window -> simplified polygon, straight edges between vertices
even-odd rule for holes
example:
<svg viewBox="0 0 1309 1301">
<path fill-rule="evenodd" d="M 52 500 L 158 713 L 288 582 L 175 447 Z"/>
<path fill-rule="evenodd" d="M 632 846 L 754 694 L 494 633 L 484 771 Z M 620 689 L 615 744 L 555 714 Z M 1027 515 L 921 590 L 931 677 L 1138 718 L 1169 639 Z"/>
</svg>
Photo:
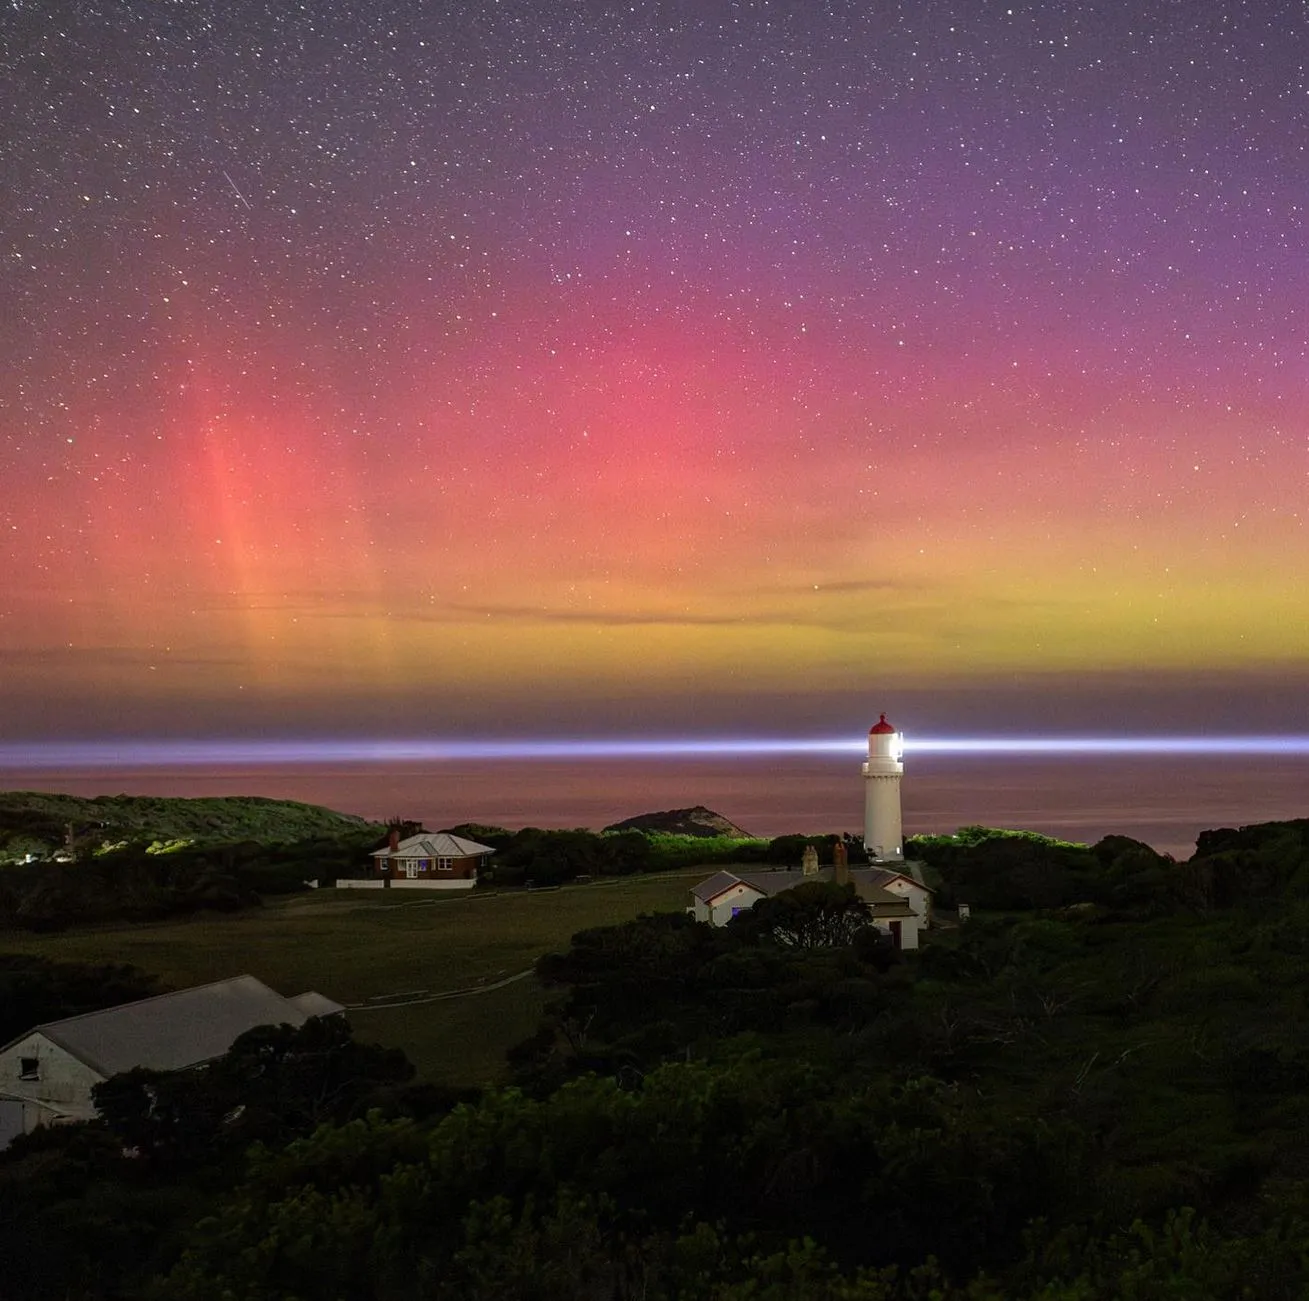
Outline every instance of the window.
<svg viewBox="0 0 1309 1301">
<path fill-rule="evenodd" d="M 421 872 L 427 872 L 430 867 L 430 859 L 419 859 L 418 870 Z"/>
<path fill-rule="evenodd" d="M 441 871 L 449 871 L 453 870 L 453 858 L 447 857 L 437 858 L 437 868 Z"/>
<path fill-rule="evenodd" d="M 20 1064 L 19 1079 L 25 1081 L 40 1081 L 39 1059 L 35 1057 L 20 1057 Z"/>
</svg>

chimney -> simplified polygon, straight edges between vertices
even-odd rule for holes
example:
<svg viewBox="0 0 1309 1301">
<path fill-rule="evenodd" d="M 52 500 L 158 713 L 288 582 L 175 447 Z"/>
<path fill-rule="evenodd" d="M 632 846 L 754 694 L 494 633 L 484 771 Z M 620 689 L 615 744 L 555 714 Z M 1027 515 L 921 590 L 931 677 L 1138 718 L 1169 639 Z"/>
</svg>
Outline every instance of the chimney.
<svg viewBox="0 0 1309 1301">
<path fill-rule="evenodd" d="M 400 842 L 400 830 L 398 826 L 394 825 L 390 828 L 388 848 L 391 854 L 395 854 L 398 850 Z"/>
<path fill-rule="evenodd" d="M 840 885 L 845 885 L 849 883 L 848 853 L 846 845 L 843 840 L 836 840 L 833 849 L 834 873 L 833 880 Z"/>
</svg>

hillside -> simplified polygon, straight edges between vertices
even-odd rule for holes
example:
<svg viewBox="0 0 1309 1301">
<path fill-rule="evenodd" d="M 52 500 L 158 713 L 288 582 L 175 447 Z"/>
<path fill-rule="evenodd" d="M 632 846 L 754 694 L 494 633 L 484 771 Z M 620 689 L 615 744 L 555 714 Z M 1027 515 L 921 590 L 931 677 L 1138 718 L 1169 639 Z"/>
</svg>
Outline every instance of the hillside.
<svg viewBox="0 0 1309 1301">
<path fill-rule="evenodd" d="M 737 826 L 721 815 L 703 806 L 641 814 L 604 827 L 605 832 L 639 831 L 643 832 L 708 838 L 725 837 L 740 839 L 752 839 L 751 834 Z"/>
<path fill-rule="evenodd" d="M 65 845 L 70 825 L 75 844 L 88 849 L 123 841 L 155 840 L 288 842 L 367 829 L 371 825 L 363 818 L 300 802 L 256 797 L 161 798 L 123 795 L 87 798 L 51 792 L 0 792 L 0 862 L 20 860 L 30 854 L 44 858 Z"/>
</svg>

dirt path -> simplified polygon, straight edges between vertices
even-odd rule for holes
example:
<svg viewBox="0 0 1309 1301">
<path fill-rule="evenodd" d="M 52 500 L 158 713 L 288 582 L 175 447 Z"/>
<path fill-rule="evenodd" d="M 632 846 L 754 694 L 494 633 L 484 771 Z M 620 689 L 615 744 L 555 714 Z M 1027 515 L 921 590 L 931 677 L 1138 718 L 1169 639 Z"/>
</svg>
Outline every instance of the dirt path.
<svg viewBox="0 0 1309 1301">
<path fill-rule="evenodd" d="M 362 1002 L 344 1005 L 348 1011 L 383 1009 L 408 1007 L 487 993 L 520 981 L 533 974 L 534 968 L 530 967 L 490 983 L 484 983 L 459 989 L 434 993 L 423 990 L 373 996 Z"/>
</svg>

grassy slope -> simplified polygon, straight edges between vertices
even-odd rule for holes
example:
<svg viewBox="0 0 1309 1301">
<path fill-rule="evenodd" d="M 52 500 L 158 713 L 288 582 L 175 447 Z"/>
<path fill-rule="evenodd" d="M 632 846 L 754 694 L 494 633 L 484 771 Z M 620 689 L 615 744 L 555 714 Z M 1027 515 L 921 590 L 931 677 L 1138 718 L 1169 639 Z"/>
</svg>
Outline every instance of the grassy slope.
<svg viewBox="0 0 1309 1301">
<path fill-rule="evenodd" d="M 286 995 L 313 988 L 345 1004 L 407 991 L 443 992 L 491 982 L 531 966 L 543 953 L 562 950 L 577 930 L 629 920 L 640 913 L 683 908 L 689 900 L 689 887 L 714 869 L 697 869 L 676 874 L 636 877 L 546 891 L 413 899 L 412 892 L 325 892 L 279 900 L 259 911 L 232 916 L 39 936 L 23 933 L 0 934 L 0 951 L 40 954 L 56 960 L 132 963 L 178 988 L 249 972 Z M 359 1037 L 404 1048 L 425 1078 L 456 1084 L 482 1084 L 499 1076 L 504 1050 L 534 1030 L 546 996 L 531 978 L 485 994 L 407 1007 L 358 1009 L 349 1015 Z"/>
<path fill-rule="evenodd" d="M 93 835 L 105 839 L 191 839 L 287 841 L 358 830 L 369 825 L 364 819 L 310 804 L 256 797 L 157 798 L 120 795 L 89 798 L 39 792 L 0 792 L 0 844 L 14 836 L 32 836 L 54 847 L 62 844 L 68 823 L 73 825 L 75 836 Z"/>
</svg>

